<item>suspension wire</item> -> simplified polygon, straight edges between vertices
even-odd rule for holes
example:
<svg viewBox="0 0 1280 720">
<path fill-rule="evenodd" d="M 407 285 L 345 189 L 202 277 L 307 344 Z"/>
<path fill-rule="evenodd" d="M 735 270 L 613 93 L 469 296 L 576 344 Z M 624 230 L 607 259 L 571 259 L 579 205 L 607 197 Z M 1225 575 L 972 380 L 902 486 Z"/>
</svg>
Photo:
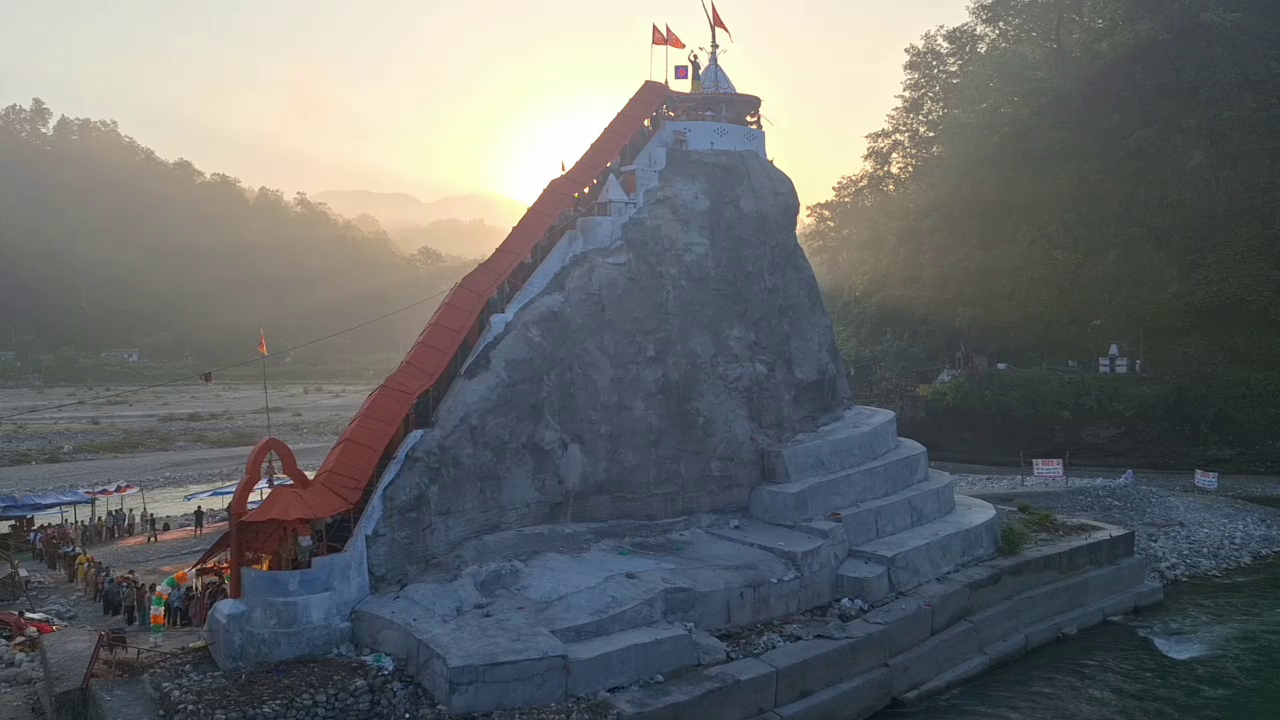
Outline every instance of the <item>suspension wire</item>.
<svg viewBox="0 0 1280 720">
<path fill-rule="evenodd" d="M 258 362 L 260 356 L 252 359 L 174 379 L 141 387 L 128 389 L 91 398 L 56 405 L 37 408 L 0 416 L 0 421 L 27 415 L 94 403 L 103 400 L 171 385 L 199 378 L 207 373 L 217 373 Z M 443 295 L 448 292 L 449 288 L 405 306 L 369 320 L 322 337 L 299 344 L 273 354 L 286 354 L 339 336 L 367 326 L 411 309 Z"/>
</svg>

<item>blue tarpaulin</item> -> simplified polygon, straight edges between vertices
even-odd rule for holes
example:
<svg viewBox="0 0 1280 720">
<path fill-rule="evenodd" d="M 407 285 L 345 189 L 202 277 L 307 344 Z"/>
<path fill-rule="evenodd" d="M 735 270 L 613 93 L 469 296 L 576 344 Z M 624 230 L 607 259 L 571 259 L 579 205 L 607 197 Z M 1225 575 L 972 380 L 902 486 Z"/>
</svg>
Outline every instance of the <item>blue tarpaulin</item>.
<svg viewBox="0 0 1280 720">
<path fill-rule="evenodd" d="M 0 518 L 11 518 L 24 517 L 62 506 L 86 504 L 92 503 L 93 499 L 82 491 L 60 491 L 53 492 L 0 496 Z"/>
<path fill-rule="evenodd" d="M 187 502 L 215 497 L 230 496 L 234 494 L 239 482 L 208 490 L 187 495 L 183 499 Z M 272 485 L 264 478 L 257 483 L 254 488 L 254 492 L 268 490 Z M 292 485 L 292 480 L 287 477 L 276 477 L 274 481 L 274 486 L 287 485 Z"/>
</svg>

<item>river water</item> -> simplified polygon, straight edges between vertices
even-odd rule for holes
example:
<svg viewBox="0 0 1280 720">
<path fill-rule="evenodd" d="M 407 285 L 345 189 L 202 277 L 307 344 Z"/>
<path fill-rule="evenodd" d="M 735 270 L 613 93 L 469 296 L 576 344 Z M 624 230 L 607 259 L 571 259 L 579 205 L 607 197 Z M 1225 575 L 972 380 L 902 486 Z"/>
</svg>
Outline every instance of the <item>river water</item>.
<svg viewBox="0 0 1280 720">
<path fill-rule="evenodd" d="M 1070 639 L 1046 646 L 1015 662 L 989 672 L 917 707 L 882 711 L 873 720 L 1165 720 L 1229 720 L 1280 719 L 1280 561 L 1272 560 L 1223 578 L 1191 581 L 1166 588 L 1166 602 L 1118 624 L 1106 623 Z"/>
</svg>

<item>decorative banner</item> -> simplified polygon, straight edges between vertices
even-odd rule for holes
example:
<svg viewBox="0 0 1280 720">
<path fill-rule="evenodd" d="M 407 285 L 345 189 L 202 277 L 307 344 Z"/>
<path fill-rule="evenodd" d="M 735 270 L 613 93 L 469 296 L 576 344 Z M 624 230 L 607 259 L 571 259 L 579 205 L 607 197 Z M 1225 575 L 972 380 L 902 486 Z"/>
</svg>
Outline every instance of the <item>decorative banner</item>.
<svg viewBox="0 0 1280 720">
<path fill-rule="evenodd" d="M 1194 482 L 1197 487 L 1205 490 L 1216 491 L 1218 488 L 1218 473 L 1199 470 L 1196 469 Z"/>
<path fill-rule="evenodd" d="M 689 79 L 689 65 L 676 65 L 674 68 L 674 79 L 681 80 L 685 80 Z"/>
<path fill-rule="evenodd" d="M 1038 478 L 1059 479 L 1065 478 L 1065 465 L 1063 459 L 1033 459 L 1033 476 Z"/>
<path fill-rule="evenodd" d="M 106 486 L 99 488 L 82 490 L 83 493 L 91 497 L 109 497 L 128 494 L 138 492 L 141 488 L 130 483 L 123 483 L 112 486 Z"/>
</svg>

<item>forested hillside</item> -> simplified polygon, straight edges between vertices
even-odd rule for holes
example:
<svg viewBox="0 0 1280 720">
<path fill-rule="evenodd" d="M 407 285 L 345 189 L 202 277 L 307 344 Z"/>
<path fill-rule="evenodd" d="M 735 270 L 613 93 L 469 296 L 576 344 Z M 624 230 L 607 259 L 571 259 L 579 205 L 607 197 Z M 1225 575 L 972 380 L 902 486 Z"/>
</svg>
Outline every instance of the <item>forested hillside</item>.
<svg viewBox="0 0 1280 720">
<path fill-rule="evenodd" d="M 1276 407 L 1280 394 L 1280 31 L 1280 3 L 1267 0 L 975 0 L 968 23 L 931 32 L 909 49 L 900 103 L 870 140 L 863 169 L 839 182 L 832 198 L 811 208 L 806 243 L 830 292 L 833 312 L 861 390 L 873 394 L 909 383 L 963 347 L 1027 369 L 1074 359 L 1089 363 L 1115 341 L 1152 371 L 1138 386 L 984 381 L 929 401 L 967 434 L 940 441 L 982 452 L 1016 452 L 1020 428 L 1071 426 L 1070 442 L 1104 444 L 1142 428 L 1170 446 L 1250 467 L 1280 460 Z M 999 432 L 1016 436 L 996 448 Z"/>
<path fill-rule="evenodd" d="M 254 356 L 259 322 L 264 323 L 273 348 L 284 348 L 359 323 L 444 290 L 469 267 L 439 260 L 428 267 L 396 250 L 385 232 L 367 217 L 357 226 L 300 194 L 291 199 L 270 188 L 247 189 L 229 175 L 204 173 L 185 160 L 167 161 L 122 132 L 114 121 L 59 117 L 37 98 L 27 107 L 15 105 L 0 110 L 0 349 L 50 352 L 69 347 L 86 353 L 117 346 L 140 346 L 156 359 L 178 359 L 190 354 L 203 364 Z M 434 308 L 433 302 L 334 341 L 316 351 L 367 355 L 398 350 L 402 341 L 415 335 Z"/>
</svg>

